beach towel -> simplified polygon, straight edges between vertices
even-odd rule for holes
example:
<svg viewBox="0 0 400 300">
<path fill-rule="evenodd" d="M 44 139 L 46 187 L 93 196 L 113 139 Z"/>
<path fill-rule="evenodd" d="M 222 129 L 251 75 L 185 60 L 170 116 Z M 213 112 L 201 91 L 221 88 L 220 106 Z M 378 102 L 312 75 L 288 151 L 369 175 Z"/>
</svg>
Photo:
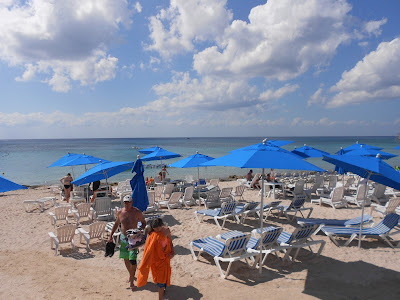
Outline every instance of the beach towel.
<svg viewBox="0 0 400 300">
<path fill-rule="evenodd" d="M 154 284 L 155 283 L 165 283 L 170 286 L 171 271 L 170 262 L 171 247 L 170 238 L 167 238 L 168 242 L 165 249 L 165 252 L 162 250 L 161 241 L 165 240 L 165 236 L 163 232 L 152 232 L 147 238 L 145 245 L 144 253 L 140 265 L 137 280 L 137 286 L 139 287 L 144 286 L 147 282 L 150 269 L 152 274 Z"/>
</svg>

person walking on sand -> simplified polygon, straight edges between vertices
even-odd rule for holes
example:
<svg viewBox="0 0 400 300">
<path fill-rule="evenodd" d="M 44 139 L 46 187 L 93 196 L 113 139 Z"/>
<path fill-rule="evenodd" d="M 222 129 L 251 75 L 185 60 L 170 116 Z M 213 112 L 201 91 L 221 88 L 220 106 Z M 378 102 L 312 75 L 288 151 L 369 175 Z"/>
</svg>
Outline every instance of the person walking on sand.
<svg viewBox="0 0 400 300">
<path fill-rule="evenodd" d="M 129 273 L 129 279 L 130 287 L 132 291 L 135 289 L 134 280 L 137 264 L 137 257 L 138 251 L 136 248 L 130 251 L 125 247 L 129 244 L 127 236 L 127 230 L 132 229 L 136 229 L 139 221 L 141 222 L 141 226 L 143 229 L 146 225 L 146 222 L 141 211 L 132 205 L 133 204 L 131 196 L 124 196 L 124 207 L 118 212 L 116 220 L 109 237 L 108 242 L 112 242 L 113 235 L 121 223 L 120 248 L 120 258 L 124 259 L 125 265 Z"/>
<path fill-rule="evenodd" d="M 171 271 L 170 260 L 175 255 L 169 227 L 165 227 L 161 218 L 156 218 L 151 221 L 143 255 L 138 274 L 137 285 L 139 287 L 144 286 L 147 282 L 150 269 L 151 270 L 153 281 L 158 287 L 158 291 L 159 299 L 162 300 L 167 286 L 170 286 Z"/>
<path fill-rule="evenodd" d="M 162 175 L 162 180 L 165 180 L 166 176 L 166 174 L 170 175 L 169 174 L 166 168 L 166 166 L 165 164 L 161 171 Z"/>
<path fill-rule="evenodd" d="M 63 185 L 64 186 L 65 198 L 68 204 L 70 198 L 71 188 L 72 184 L 71 183 L 73 180 L 70 173 L 66 173 L 68 174 L 64 177 L 60 179 L 60 181 Z"/>
</svg>

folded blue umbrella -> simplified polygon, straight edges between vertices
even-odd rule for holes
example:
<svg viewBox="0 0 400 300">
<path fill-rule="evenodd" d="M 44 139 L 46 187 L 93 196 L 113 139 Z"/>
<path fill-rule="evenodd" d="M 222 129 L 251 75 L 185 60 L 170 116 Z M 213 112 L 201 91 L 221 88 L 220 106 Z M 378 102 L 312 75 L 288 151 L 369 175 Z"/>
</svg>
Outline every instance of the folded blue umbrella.
<svg viewBox="0 0 400 300">
<path fill-rule="evenodd" d="M 27 189 L 26 187 L 13 182 L 1 176 L 0 177 L 0 192 L 4 192 L 21 189 Z"/>
<path fill-rule="evenodd" d="M 133 206 L 137 208 L 142 212 L 146 210 L 149 204 L 147 192 L 147 188 L 145 182 L 144 175 L 143 177 L 144 169 L 141 159 L 137 159 L 132 169 L 132 173 L 134 172 L 136 173 L 131 180 L 130 183 L 132 190 L 132 194 Z"/>
</svg>

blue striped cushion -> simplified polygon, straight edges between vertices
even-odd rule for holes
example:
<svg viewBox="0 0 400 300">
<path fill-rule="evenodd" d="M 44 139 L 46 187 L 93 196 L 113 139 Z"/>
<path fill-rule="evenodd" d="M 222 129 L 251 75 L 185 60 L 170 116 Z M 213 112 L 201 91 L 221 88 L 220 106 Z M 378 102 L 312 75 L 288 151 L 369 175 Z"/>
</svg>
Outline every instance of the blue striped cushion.
<svg viewBox="0 0 400 300">
<path fill-rule="evenodd" d="M 214 217 L 215 216 L 219 216 L 221 213 L 221 209 L 211 210 L 213 209 L 207 209 L 205 210 L 200 210 L 195 212 L 198 214 L 202 214 L 208 216 Z"/>
<path fill-rule="evenodd" d="M 312 219 L 298 218 L 298 223 L 313 224 L 323 224 L 329 226 L 350 226 L 359 225 L 361 221 L 361 216 L 355 218 L 346 220 L 328 219 Z M 369 215 L 364 215 L 363 220 L 364 223 L 369 221 L 373 218 Z"/>
<path fill-rule="evenodd" d="M 203 249 L 203 251 L 213 256 L 222 256 L 225 252 L 225 244 L 220 241 L 212 237 L 205 237 L 207 238 L 199 239 L 195 240 L 192 242 L 194 246 L 198 248 Z"/>
</svg>

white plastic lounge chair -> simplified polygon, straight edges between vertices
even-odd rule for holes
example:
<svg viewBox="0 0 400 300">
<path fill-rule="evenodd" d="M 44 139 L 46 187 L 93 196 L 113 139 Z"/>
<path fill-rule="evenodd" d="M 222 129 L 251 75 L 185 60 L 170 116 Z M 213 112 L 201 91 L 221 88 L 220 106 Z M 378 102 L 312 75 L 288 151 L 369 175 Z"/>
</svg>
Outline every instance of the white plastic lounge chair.
<svg viewBox="0 0 400 300">
<path fill-rule="evenodd" d="M 345 191 L 345 192 L 349 192 L 351 187 L 352 187 L 355 181 L 355 178 L 353 177 L 349 177 L 346 181 L 344 185 L 343 184 Z"/>
<path fill-rule="evenodd" d="M 79 224 L 80 220 L 82 217 L 86 217 L 90 220 L 88 221 L 93 221 L 93 209 L 91 209 L 91 204 L 89 203 L 79 203 L 76 207 L 76 208 L 72 210 L 72 213 L 74 213 L 76 218 L 77 224 L 78 226 Z"/>
<path fill-rule="evenodd" d="M 53 212 L 49 212 L 49 213 L 51 220 L 52 226 L 53 224 L 55 228 L 57 225 L 57 221 L 62 221 L 68 224 L 68 215 L 70 207 L 69 205 L 67 206 L 63 206 L 55 207 L 55 211 Z"/>
<path fill-rule="evenodd" d="M 221 202 L 231 201 L 234 200 L 231 194 L 233 188 L 231 187 L 225 187 L 227 188 L 222 188 L 220 192 L 219 198 Z"/>
<path fill-rule="evenodd" d="M 89 225 L 89 230 L 87 231 L 82 228 L 78 228 L 78 231 L 80 235 L 80 243 L 82 243 L 82 237 L 85 239 L 86 243 L 86 248 L 87 252 L 91 251 L 89 246 L 90 240 L 92 240 L 96 238 L 101 239 L 102 244 L 105 244 L 103 237 L 105 232 L 106 222 L 95 222 Z"/>
<path fill-rule="evenodd" d="M 394 248 L 395 246 L 391 243 L 389 233 L 394 227 L 398 225 L 400 216 L 396 214 L 393 213 L 386 215 L 384 219 L 378 224 L 370 228 L 362 228 L 362 239 L 368 236 L 379 237 L 385 241 L 390 247 Z M 360 228 L 338 227 L 333 227 L 325 226 L 320 229 L 332 240 L 332 241 L 336 246 L 340 246 L 335 237 L 341 236 L 348 237 L 350 238 L 345 242 L 344 246 L 348 246 L 353 240 L 360 235 Z M 400 232 L 397 229 L 396 233 Z"/>
<path fill-rule="evenodd" d="M 187 187 L 185 190 L 183 197 L 180 200 L 185 207 L 189 207 L 193 205 L 196 205 L 196 202 L 194 198 L 193 199 L 194 187 Z"/>
<path fill-rule="evenodd" d="M 359 207 L 363 207 L 362 206 L 364 202 L 364 206 L 370 206 L 371 204 L 371 200 L 367 197 L 366 193 L 367 185 L 365 184 L 360 184 L 357 189 L 357 192 L 355 196 L 344 196 L 344 200 L 348 203 L 355 204 Z"/>
<path fill-rule="evenodd" d="M 315 181 L 310 189 L 306 189 L 305 192 L 309 200 L 310 199 L 312 198 L 312 195 L 317 195 L 317 190 L 323 188 L 324 180 L 323 182 L 323 177 L 320 175 L 316 175 L 315 177 Z"/>
<path fill-rule="evenodd" d="M 112 205 L 111 198 L 107 197 L 100 197 L 95 199 L 94 204 L 93 210 L 94 216 L 94 220 L 98 220 L 102 218 L 111 219 L 109 218 L 114 219 L 114 212 L 112 208 Z"/>
<path fill-rule="evenodd" d="M 281 214 L 283 213 L 289 222 L 293 221 L 296 217 L 297 213 L 300 213 L 304 219 L 303 211 L 309 211 L 309 212 L 306 218 L 309 218 L 314 208 L 310 207 L 304 207 L 305 201 L 307 197 L 304 195 L 298 195 L 300 196 L 295 196 L 290 205 L 289 206 L 279 205 L 273 208 L 278 210 L 279 208 L 280 212 L 279 216 L 283 215 Z M 291 216 L 292 212 L 293 214 L 291 218 Z"/>
<path fill-rule="evenodd" d="M 400 198 L 391 198 L 385 205 L 381 205 L 373 203 L 371 206 L 371 210 L 370 212 L 371 216 L 374 210 L 375 211 L 381 214 L 383 217 L 387 215 L 387 214 L 394 213 L 396 212 L 396 208 L 400 206 Z"/>
<path fill-rule="evenodd" d="M 79 203 L 83 203 L 86 202 L 86 199 L 84 190 L 80 189 L 76 190 L 74 188 L 74 191 L 71 191 L 70 203 L 75 206 L 76 205 Z"/>
<path fill-rule="evenodd" d="M 165 185 L 163 190 L 162 197 L 163 200 L 167 200 L 172 194 L 173 193 L 174 185 L 170 183 Z"/>
<path fill-rule="evenodd" d="M 243 204 L 237 205 L 236 204 L 235 211 L 235 216 L 237 220 L 238 223 L 244 224 L 245 221 L 248 215 L 253 214 L 255 215 L 258 210 L 259 212 L 259 202 L 251 202 Z"/>
<path fill-rule="evenodd" d="M 235 213 L 236 201 L 228 201 L 230 202 L 226 202 L 222 203 L 221 208 L 213 210 L 209 209 L 202 210 L 196 211 L 194 213 L 196 218 L 199 223 L 202 221 L 205 216 L 212 217 L 219 228 L 223 228 L 225 224 L 225 222 L 228 217 L 232 217 L 235 218 Z M 222 225 L 220 225 L 218 220 L 219 220 L 221 219 L 223 220 Z M 198 215 L 202 216 L 201 221 L 198 216 Z"/>
<path fill-rule="evenodd" d="M 161 202 L 162 195 L 164 188 L 162 185 L 157 185 L 154 190 L 155 194 L 155 201 L 159 202 L 160 200 Z"/>
<path fill-rule="evenodd" d="M 182 206 L 182 202 L 181 204 L 180 200 L 182 196 L 182 192 L 173 192 L 169 198 L 170 199 L 161 201 L 158 203 L 160 207 L 167 207 L 169 211 L 173 208 L 181 208 Z"/>
<path fill-rule="evenodd" d="M 385 196 L 386 186 L 381 184 L 376 184 L 374 189 L 371 195 L 370 194 L 370 199 L 375 202 L 381 205 L 383 204 L 384 205 L 389 199 L 389 198 L 386 194 Z"/>
<path fill-rule="evenodd" d="M 155 191 L 149 191 L 147 192 L 149 204 L 146 210 L 142 213 L 148 213 L 158 211 L 158 205 L 155 201 Z"/>
<path fill-rule="evenodd" d="M 311 246 L 320 244 L 320 246 L 316 256 L 320 255 L 324 247 L 326 242 L 322 240 L 312 240 L 311 237 L 319 226 L 316 224 L 309 224 L 295 229 L 292 234 L 287 232 L 283 231 L 278 238 L 277 241 L 281 246 L 288 246 L 285 255 L 282 260 L 290 261 L 290 254 L 292 249 L 297 248 L 296 252 L 292 258 L 292 262 L 295 260 L 301 248 L 308 247 L 312 253 L 313 251 Z"/>
<path fill-rule="evenodd" d="M 76 226 L 72 224 L 68 224 L 57 228 L 56 234 L 52 232 L 47 233 L 50 235 L 51 248 L 53 248 L 53 242 L 55 245 L 55 255 L 58 255 L 59 244 L 66 243 L 71 243 L 73 252 L 74 250 L 74 241 L 73 239 L 75 235 Z"/>
<path fill-rule="evenodd" d="M 39 208 L 41 211 L 42 212 L 43 212 L 46 206 L 46 204 L 50 203 L 52 205 L 50 206 L 55 206 L 57 198 L 53 196 L 49 196 L 51 197 L 44 197 L 37 200 L 26 200 L 23 202 L 24 206 L 26 212 L 33 211 L 33 209 Z"/>
<path fill-rule="evenodd" d="M 330 198 L 321 197 L 319 200 L 319 204 L 325 204 L 330 206 L 334 208 L 334 209 L 338 208 L 347 207 L 347 203 L 344 198 L 344 188 L 343 186 L 339 186 L 334 188 L 330 195 Z M 312 201 L 314 203 L 318 201 Z"/>
<path fill-rule="evenodd" d="M 306 224 L 315 224 L 319 225 L 318 229 L 313 234 L 317 234 L 323 226 L 347 227 L 354 227 L 358 226 L 359 227 L 361 223 L 361 216 L 359 216 L 354 218 L 345 220 L 331 219 L 323 219 L 303 218 L 299 218 L 297 219 L 297 223 L 302 226 Z M 363 224 L 366 225 L 372 226 L 374 224 L 372 216 L 368 215 L 364 215 L 363 218 Z"/>
<path fill-rule="evenodd" d="M 247 264 L 249 264 L 248 259 L 249 258 L 256 255 L 255 253 L 247 253 L 246 246 L 250 238 L 250 234 L 239 233 L 238 235 L 230 238 L 224 241 L 219 240 L 213 237 L 208 237 L 200 239 L 195 240 L 190 242 L 189 246 L 194 260 L 198 260 L 198 258 L 203 251 L 209 254 L 214 257 L 215 262 L 222 278 L 226 278 L 229 274 L 230 269 L 233 262 L 245 259 Z M 223 262 L 229 262 L 226 272 L 224 273 L 222 269 L 220 263 Z M 199 252 L 197 256 L 195 255 L 194 248 L 198 248 Z"/>
<path fill-rule="evenodd" d="M 294 196 L 292 197 L 306 195 L 304 188 L 305 181 L 301 179 L 295 182 L 297 183 L 294 184 L 294 188 L 293 190 L 289 189 L 285 189 L 285 192 L 287 196 Z"/>
<path fill-rule="evenodd" d="M 217 189 L 216 191 L 212 191 L 208 192 L 206 198 L 201 198 L 200 196 L 200 202 L 198 199 L 198 203 L 199 205 L 204 204 L 206 209 L 215 208 L 215 207 L 219 207 L 221 206 L 221 202 L 219 198 L 219 192 Z"/>
<path fill-rule="evenodd" d="M 251 181 L 249 182 L 244 182 L 244 186 L 248 188 L 253 189 L 255 188 L 260 189 L 260 186 L 258 182 L 258 185 L 256 184 L 257 180 L 262 180 L 260 179 L 261 175 L 262 174 L 255 174 Z"/>
<path fill-rule="evenodd" d="M 236 186 L 234 191 L 232 191 L 232 196 L 233 196 L 235 200 L 237 200 L 236 197 L 239 197 L 239 200 L 244 200 L 243 195 L 245 188 L 245 186 L 241 185 L 237 186 Z"/>
<path fill-rule="evenodd" d="M 210 186 L 213 186 L 218 188 L 219 183 L 219 179 L 211 179 L 210 182 Z"/>
</svg>

